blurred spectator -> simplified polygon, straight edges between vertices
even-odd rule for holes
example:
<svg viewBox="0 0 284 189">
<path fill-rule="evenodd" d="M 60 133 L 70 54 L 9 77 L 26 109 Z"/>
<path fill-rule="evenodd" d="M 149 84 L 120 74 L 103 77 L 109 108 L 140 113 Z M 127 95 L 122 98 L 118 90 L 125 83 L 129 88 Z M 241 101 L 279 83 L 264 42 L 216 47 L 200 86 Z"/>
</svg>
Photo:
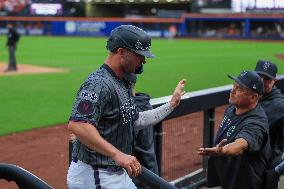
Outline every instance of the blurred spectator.
<svg viewBox="0 0 284 189">
<path fill-rule="evenodd" d="M 36 29 L 43 29 L 43 27 L 44 27 L 42 22 L 36 22 L 35 26 L 33 27 Z"/>
<path fill-rule="evenodd" d="M 236 25 L 232 23 L 232 25 L 231 23 L 228 30 L 228 34 L 227 32 L 228 36 L 236 36 L 237 34 Z"/>
<path fill-rule="evenodd" d="M 275 27 L 279 37 L 282 38 L 284 37 L 283 22 L 278 22 L 280 23 L 275 23 Z"/>
<path fill-rule="evenodd" d="M 252 37 L 261 38 L 269 38 L 273 39 L 282 38 L 284 37 L 284 26 L 283 22 L 279 21 L 281 22 L 266 22 L 252 23 L 251 34 Z"/>
<path fill-rule="evenodd" d="M 212 29 L 206 29 L 203 35 L 205 36 L 203 37 L 215 37 L 216 35 L 216 30 Z"/>
<path fill-rule="evenodd" d="M 260 26 L 259 26 L 256 31 L 258 35 L 259 35 L 263 34 L 263 30 L 265 30 Z"/>
<path fill-rule="evenodd" d="M 29 0 L 5 0 L 3 1 L 4 0 L 0 1 L 0 9 L 5 10 L 9 12 L 21 12 L 26 6 L 26 5 L 31 3 L 33 1 Z"/>
<path fill-rule="evenodd" d="M 177 33 L 177 29 L 175 25 L 174 24 L 170 25 L 170 26 L 168 30 L 169 34 L 169 39 L 172 39 L 176 37 Z"/>
</svg>

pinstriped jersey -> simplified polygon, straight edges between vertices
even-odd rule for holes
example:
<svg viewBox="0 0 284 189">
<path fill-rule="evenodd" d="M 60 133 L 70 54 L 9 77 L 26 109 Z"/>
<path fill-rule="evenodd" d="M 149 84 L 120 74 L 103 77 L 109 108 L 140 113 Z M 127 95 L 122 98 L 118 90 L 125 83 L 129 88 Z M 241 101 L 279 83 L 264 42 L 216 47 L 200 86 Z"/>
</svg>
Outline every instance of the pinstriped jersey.
<svg viewBox="0 0 284 189">
<path fill-rule="evenodd" d="M 121 151 L 127 154 L 132 154 L 133 148 L 134 126 L 134 122 L 138 117 L 138 113 L 135 106 L 130 87 L 128 85 L 124 80 L 120 80 L 110 68 L 104 63 L 100 68 L 90 75 L 82 85 L 79 90 L 71 113 L 70 120 L 81 122 L 86 122 L 93 125 L 104 139 Z M 73 145 L 72 157 L 80 160 L 91 165 L 116 165 L 114 161 L 110 158 L 92 150 L 83 144 L 77 139 Z"/>
</svg>

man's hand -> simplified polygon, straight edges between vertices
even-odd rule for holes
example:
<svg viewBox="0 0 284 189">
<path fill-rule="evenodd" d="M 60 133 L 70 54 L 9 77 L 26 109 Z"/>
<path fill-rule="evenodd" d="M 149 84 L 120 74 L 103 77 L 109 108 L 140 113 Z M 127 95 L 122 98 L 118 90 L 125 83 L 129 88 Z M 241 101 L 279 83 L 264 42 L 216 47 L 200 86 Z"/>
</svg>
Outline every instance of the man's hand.
<svg viewBox="0 0 284 189">
<path fill-rule="evenodd" d="M 181 98 L 181 96 L 185 94 L 184 87 L 185 87 L 186 79 L 182 79 L 177 85 L 170 101 L 170 105 L 174 108 L 179 105 Z"/>
<path fill-rule="evenodd" d="M 223 139 L 221 142 L 214 147 L 210 148 L 199 148 L 198 153 L 200 155 L 208 155 L 217 154 L 221 155 L 222 154 L 223 146 L 225 146 L 227 142 L 227 139 Z"/>
<path fill-rule="evenodd" d="M 141 166 L 136 157 L 129 155 L 126 154 L 118 150 L 112 158 L 118 165 L 126 169 L 129 175 L 129 176 L 133 176 L 135 177 L 141 174 Z"/>
<path fill-rule="evenodd" d="M 70 132 L 69 135 L 69 139 L 72 143 L 73 142 L 76 140 L 76 135 L 74 133 Z"/>
</svg>

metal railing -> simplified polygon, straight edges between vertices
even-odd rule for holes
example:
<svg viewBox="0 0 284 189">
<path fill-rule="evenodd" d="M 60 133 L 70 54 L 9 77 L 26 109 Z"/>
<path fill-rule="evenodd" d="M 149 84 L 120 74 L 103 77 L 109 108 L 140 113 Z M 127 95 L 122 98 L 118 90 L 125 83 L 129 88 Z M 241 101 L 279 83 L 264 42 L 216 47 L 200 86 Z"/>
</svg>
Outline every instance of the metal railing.
<svg viewBox="0 0 284 189">
<path fill-rule="evenodd" d="M 14 181 L 20 189 L 54 189 L 50 186 L 45 182 L 31 173 L 22 168 L 15 165 L 3 163 L 0 163 L 0 180 L 3 179 L 4 179 L 8 181 Z"/>
</svg>

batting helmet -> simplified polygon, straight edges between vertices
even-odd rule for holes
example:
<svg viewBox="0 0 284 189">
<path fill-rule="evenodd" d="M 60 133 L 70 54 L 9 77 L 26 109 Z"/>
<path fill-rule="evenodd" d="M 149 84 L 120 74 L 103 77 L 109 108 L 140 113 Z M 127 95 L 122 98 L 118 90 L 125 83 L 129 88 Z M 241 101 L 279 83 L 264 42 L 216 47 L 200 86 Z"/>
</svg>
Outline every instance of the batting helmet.
<svg viewBox="0 0 284 189">
<path fill-rule="evenodd" d="M 131 50 L 140 55 L 144 56 L 148 58 L 153 58 L 156 56 L 150 52 L 151 40 L 151 39 L 145 31 L 135 26 L 131 25 L 122 25 L 112 30 L 109 39 L 108 39 L 106 48 L 110 51 L 113 52 L 115 49 L 120 48 L 125 48 Z"/>
</svg>

